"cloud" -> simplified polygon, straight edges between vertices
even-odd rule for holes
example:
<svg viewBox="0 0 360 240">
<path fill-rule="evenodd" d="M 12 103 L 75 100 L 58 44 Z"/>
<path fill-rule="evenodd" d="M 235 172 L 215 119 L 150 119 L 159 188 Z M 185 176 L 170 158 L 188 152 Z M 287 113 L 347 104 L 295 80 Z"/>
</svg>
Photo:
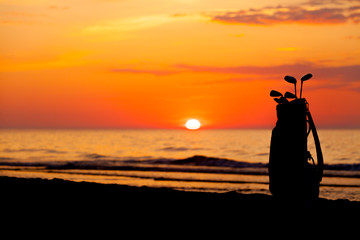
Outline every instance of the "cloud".
<svg viewBox="0 0 360 240">
<path fill-rule="evenodd" d="M 163 76 L 175 74 L 180 72 L 176 70 L 152 69 L 143 69 L 125 68 L 114 68 L 109 71 L 116 73 L 121 73 L 140 74 L 149 74 L 157 76 Z"/>
<path fill-rule="evenodd" d="M 255 9 L 220 12 L 210 15 L 212 21 L 221 23 L 230 24 L 268 25 L 281 24 L 294 24 L 292 23 L 301 24 L 342 24 L 348 22 L 349 20 L 356 24 L 360 22 L 360 14 L 357 12 L 360 7 L 358 4 L 350 7 L 344 7 L 337 1 L 331 1 L 332 4 L 336 3 L 340 6 L 332 7 L 327 5 L 323 5 L 318 1 L 311 1 L 306 4 L 302 4 L 301 6 L 271 6 Z M 330 1 L 324 1 L 328 3 Z"/>
<path fill-rule="evenodd" d="M 84 29 L 85 32 L 93 32 L 97 33 L 102 32 L 109 32 L 113 33 L 115 31 L 123 31 L 125 32 L 146 29 L 158 26 L 174 21 L 175 18 L 170 16 L 164 15 L 153 15 L 151 16 L 146 16 L 131 18 L 125 18 L 109 20 L 102 22 L 89 26 Z"/>
<path fill-rule="evenodd" d="M 200 73 L 204 72 L 218 74 L 231 74 L 236 76 L 232 78 L 228 78 L 222 82 L 224 83 L 229 82 L 262 81 L 278 79 L 283 79 L 285 75 L 291 75 L 295 77 L 299 80 L 301 76 L 307 73 L 313 73 L 315 84 L 312 89 L 341 89 L 359 92 L 360 76 L 360 65 L 338 66 L 322 66 L 307 62 L 304 63 L 270 66 L 246 66 L 224 67 L 202 66 L 181 64 L 176 66 L 186 71 Z"/>
<path fill-rule="evenodd" d="M 341 5 L 350 3 L 355 2 L 360 2 L 359 0 L 310 0 L 304 3 L 304 4 L 312 6 L 325 5 L 333 4 L 334 5 Z"/>
<path fill-rule="evenodd" d="M 357 35 L 348 35 L 350 36 L 346 36 L 345 39 L 352 40 L 360 40 L 360 35 L 356 36 Z"/>
<path fill-rule="evenodd" d="M 357 24 L 360 23 L 360 13 L 354 13 L 350 15 L 349 16 L 349 17 L 353 22 Z"/>
<path fill-rule="evenodd" d="M 233 78 L 236 79 L 242 79 L 247 80 L 251 79 L 256 80 L 267 79 L 282 78 L 286 75 L 292 75 L 296 76 L 300 74 L 313 73 L 314 76 L 320 80 L 331 79 L 346 82 L 353 82 L 360 83 L 360 65 L 338 66 L 327 66 L 319 65 L 309 62 L 302 62 L 304 63 L 289 64 L 270 66 L 231 66 L 227 67 L 207 66 L 183 64 L 172 65 L 170 69 L 146 69 L 124 68 L 117 68 L 111 69 L 111 72 L 118 73 L 145 74 L 150 74 L 158 76 L 186 73 L 202 73 L 225 74 L 239 75 L 240 76 L 248 75 L 250 77 Z"/>
<path fill-rule="evenodd" d="M 176 14 L 172 15 L 166 14 L 161 14 L 159 15 L 148 15 L 136 17 L 126 18 L 120 18 L 107 20 L 93 24 L 84 28 L 83 31 L 89 33 L 104 33 L 108 32 L 112 34 L 116 31 L 123 32 L 129 32 L 136 31 L 158 27 L 167 24 L 177 22 L 192 21 L 196 21 L 200 20 L 204 18 L 204 16 L 188 14 Z"/>
<path fill-rule="evenodd" d="M 166 76 L 175 74 L 192 73 L 197 74 L 206 73 L 210 73 L 217 76 L 215 80 L 204 81 L 200 82 L 194 82 L 191 86 L 224 84 L 234 82 L 265 81 L 282 80 L 286 74 L 296 77 L 300 81 L 301 76 L 311 72 L 314 77 L 314 84 L 308 88 L 313 90 L 320 89 L 340 89 L 359 92 L 360 90 L 360 65 L 336 66 L 328 66 L 320 65 L 309 62 L 304 62 L 302 63 L 289 64 L 270 66 L 231 66 L 227 67 L 207 66 L 183 64 L 178 64 L 169 66 L 169 69 L 147 69 L 125 68 L 115 68 L 110 71 L 114 73 L 141 74 L 149 74 L 157 76 Z"/>
<path fill-rule="evenodd" d="M 196 72 L 198 73 L 205 72 L 223 74 L 239 74 L 243 75 L 247 74 L 264 75 L 275 75 L 280 74 L 286 72 L 298 72 L 296 71 L 302 72 L 306 71 L 310 68 L 312 68 L 312 64 L 308 63 L 302 63 L 298 64 L 290 65 L 266 66 L 238 66 L 226 67 L 206 66 L 179 64 L 175 65 L 175 67 L 183 69 L 185 71 Z"/>
<path fill-rule="evenodd" d="M 179 64 L 175 66 L 182 69 L 185 71 L 196 72 L 198 73 L 205 72 L 223 74 L 255 75 L 268 75 L 276 77 L 282 77 L 286 75 L 293 75 L 304 74 L 310 72 L 320 79 L 324 80 L 327 79 L 335 79 L 347 82 L 356 82 L 360 83 L 360 65 L 340 66 L 325 66 L 317 65 L 312 63 L 304 62 L 306 63 L 290 64 L 270 66 L 245 66 L 223 67 L 203 66 L 193 65 Z"/>
</svg>

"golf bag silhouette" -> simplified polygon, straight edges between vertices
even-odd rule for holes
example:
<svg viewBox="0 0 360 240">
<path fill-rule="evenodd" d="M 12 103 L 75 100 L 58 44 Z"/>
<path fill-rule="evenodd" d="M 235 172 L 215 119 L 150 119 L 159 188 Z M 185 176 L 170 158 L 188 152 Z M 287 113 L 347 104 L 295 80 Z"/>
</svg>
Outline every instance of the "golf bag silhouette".
<svg viewBox="0 0 360 240">
<path fill-rule="evenodd" d="M 323 174 L 323 158 L 320 143 L 312 117 L 309 110 L 309 106 L 305 98 L 298 99 L 295 94 L 286 93 L 284 98 L 281 93 L 281 99 L 274 99 L 279 103 L 276 108 L 277 114 L 277 120 L 276 125 L 272 131 L 269 160 L 269 188 L 274 197 L 283 198 L 292 198 L 300 200 L 311 199 L 316 199 L 319 195 L 319 187 Z M 316 149 L 317 160 L 316 164 L 308 149 L 307 142 L 310 132 L 312 132 Z M 290 94 L 295 100 L 289 102 L 286 98 Z"/>
</svg>

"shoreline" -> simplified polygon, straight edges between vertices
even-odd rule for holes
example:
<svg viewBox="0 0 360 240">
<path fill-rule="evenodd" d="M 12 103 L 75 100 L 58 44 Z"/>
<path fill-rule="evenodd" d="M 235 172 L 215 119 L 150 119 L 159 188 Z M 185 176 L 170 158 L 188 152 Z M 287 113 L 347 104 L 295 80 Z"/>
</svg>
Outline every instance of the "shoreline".
<svg viewBox="0 0 360 240">
<path fill-rule="evenodd" d="M 294 213 L 308 214 L 326 213 L 358 216 L 360 212 L 360 202 L 345 199 L 331 200 L 322 198 L 312 202 L 302 203 L 288 199 L 280 201 L 270 195 L 260 194 L 245 194 L 234 192 L 219 193 L 197 192 L 189 192 L 165 188 L 137 187 L 113 184 L 103 184 L 87 182 L 75 182 L 59 179 L 48 180 L 37 178 L 32 179 L 9 177 L 0 177 L 1 202 L 3 206 L 23 214 L 24 212 L 51 213 L 70 214 L 91 212 L 95 214 L 121 214 L 122 217 L 143 216 L 154 214 L 158 217 L 190 216 L 195 215 L 204 217 L 208 215 L 228 217 L 228 216 L 245 215 L 251 216 L 260 214 L 264 216 L 271 214 L 283 213 L 287 214 Z"/>
</svg>

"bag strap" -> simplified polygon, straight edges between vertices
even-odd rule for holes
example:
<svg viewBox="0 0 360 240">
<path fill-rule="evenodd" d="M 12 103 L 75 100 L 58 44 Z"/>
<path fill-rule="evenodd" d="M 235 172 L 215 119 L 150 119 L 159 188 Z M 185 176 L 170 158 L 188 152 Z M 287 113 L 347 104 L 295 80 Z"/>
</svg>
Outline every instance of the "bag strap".
<svg viewBox="0 0 360 240">
<path fill-rule="evenodd" d="M 309 132 L 311 128 L 316 148 L 318 171 L 318 177 L 319 182 L 321 182 L 323 175 L 323 169 L 324 165 L 323 156 L 319 139 L 315 125 L 312 118 L 311 114 L 309 110 L 307 110 L 307 114 L 309 125 Z"/>
</svg>

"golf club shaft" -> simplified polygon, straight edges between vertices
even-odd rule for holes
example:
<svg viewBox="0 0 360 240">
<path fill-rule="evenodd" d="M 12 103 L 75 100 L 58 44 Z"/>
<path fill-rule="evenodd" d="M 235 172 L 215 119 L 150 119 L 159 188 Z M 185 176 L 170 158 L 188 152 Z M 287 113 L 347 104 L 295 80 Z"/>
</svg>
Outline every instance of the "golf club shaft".
<svg viewBox="0 0 360 240">
<path fill-rule="evenodd" d="M 301 85 L 300 94 L 300 98 L 301 100 L 302 95 L 303 81 L 301 81 Z"/>
</svg>

